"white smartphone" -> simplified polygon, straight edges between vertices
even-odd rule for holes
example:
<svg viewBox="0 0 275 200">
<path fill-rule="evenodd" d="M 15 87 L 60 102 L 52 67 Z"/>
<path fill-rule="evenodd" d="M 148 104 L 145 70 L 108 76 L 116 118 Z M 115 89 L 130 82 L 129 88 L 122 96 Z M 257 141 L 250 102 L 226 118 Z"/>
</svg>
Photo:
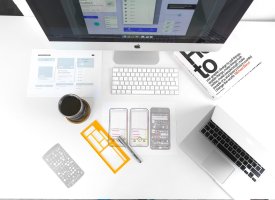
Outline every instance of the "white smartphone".
<svg viewBox="0 0 275 200">
<path fill-rule="evenodd" d="M 109 133 L 112 138 L 113 139 L 117 141 L 117 139 L 120 135 L 127 144 L 128 142 L 128 109 L 124 108 L 111 108 L 109 111 Z M 119 141 L 118 144 L 120 144 Z"/>
<path fill-rule="evenodd" d="M 131 146 L 136 147 L 147 147 L 149 144 L 149 113 L 148 109 L 144 108 L 132 108 L 130 111 L 130 121 L 129 142 Z"/>
<path fill-rule="evenodd" d="M 150 111 L 150 145 L 151 149 L 161 149 L 166 150 L 170 149 L 170 109 L 168 108 L 151 108 Z"/>
</svg>

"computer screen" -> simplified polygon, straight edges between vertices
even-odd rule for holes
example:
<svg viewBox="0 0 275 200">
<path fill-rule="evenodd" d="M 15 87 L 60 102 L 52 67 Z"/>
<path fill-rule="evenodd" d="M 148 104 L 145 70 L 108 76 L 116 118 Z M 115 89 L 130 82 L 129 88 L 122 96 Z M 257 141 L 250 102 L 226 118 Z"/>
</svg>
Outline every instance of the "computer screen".
<svg viewBox="0 0 275 200">
<path fill-rule="evenodd" d="M 27 0 L 29 5 L 45 33 L 50 41 L 93 42 L 100 42 L 102 45 L 104 42 L 135 43 L 158 43 L 165 47 L 163 44 L 183 44 L 187 43 L 194 44 L 223 44 L 229 36 L 253 0 Z M 181 46 L 173 46 L 178 49 Z"/>
</svg>

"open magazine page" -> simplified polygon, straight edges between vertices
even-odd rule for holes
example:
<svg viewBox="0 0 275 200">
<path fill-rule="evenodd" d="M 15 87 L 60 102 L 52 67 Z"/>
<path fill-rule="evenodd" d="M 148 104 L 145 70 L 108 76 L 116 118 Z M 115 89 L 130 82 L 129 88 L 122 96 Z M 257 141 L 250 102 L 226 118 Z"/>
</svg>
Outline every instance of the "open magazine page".
<svg viewBox="0 0 275 200">
<path fill-rule="evenodd" d="M 176 57 L 183 65 L 207 91 L 211 96 L 211 97 L 215 99 L 220 97 L 250 72 L 254 69 L 261 64 L 261 61 L 249 52 L 245 52 L 241 50 L 235 49 L 234 50 L 228 47 L 223 47 L 220 51 L 216 52 L 176 52 L 174 53 Z"/>
</svg>

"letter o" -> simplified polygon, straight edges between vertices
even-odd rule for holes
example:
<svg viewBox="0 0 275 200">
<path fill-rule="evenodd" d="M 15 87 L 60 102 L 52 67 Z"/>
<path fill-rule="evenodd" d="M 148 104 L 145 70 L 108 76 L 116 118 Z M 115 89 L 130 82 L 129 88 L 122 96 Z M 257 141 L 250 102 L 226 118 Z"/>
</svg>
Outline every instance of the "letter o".
<svg viewBox="0 0 275 200">
<path fill-rule="evenodd" d="M 204 61 L 202 67 L 203 65 L 203 69 L 207 72 L 209 73 L 213 73 L 217 70 L 217 66 L 216 62 L 210 59 L 208 59 Z M 208 65 L 209 62 L 212 66 L 212 69 L 209 69 L 207 65 Z"/>
</svg>

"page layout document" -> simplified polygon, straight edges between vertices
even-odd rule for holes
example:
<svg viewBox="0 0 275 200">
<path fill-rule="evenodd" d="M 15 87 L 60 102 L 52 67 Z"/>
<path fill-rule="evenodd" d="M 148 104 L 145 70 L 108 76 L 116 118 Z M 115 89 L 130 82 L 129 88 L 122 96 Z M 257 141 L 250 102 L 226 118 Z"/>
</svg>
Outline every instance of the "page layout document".
<svg viewBox="0 0 275 200">
<path fill-rule="evenodd" d="M 102 51 L 64 50 L 44 50 L 33 50 L 31 58 L 31 63 L 29 80 L 28 95 L 30 97 L 59 97 L 69 93 L 73 93 L 83 97 L 91 97 L 96 96 L 100 89 L 102 57 Z"/>
</svg>

